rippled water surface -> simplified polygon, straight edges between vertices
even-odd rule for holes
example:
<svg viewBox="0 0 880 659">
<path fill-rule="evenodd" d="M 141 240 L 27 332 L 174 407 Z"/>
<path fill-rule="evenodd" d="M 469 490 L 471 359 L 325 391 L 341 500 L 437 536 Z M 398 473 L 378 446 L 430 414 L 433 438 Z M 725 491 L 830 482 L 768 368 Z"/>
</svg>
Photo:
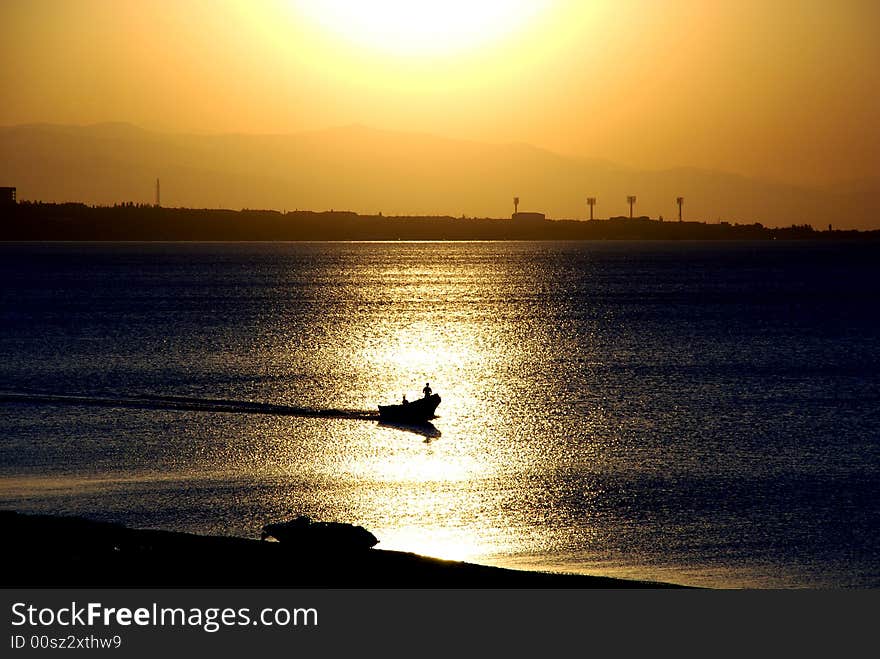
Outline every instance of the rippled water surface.
<svg viewBox="0 0 880 659">
<path fill-rule="evenodd" d="M 373 531 L 384 547 L 491 564 L 731 587 L 880 587 L 880 449 L 880 247 L 808 243 L 538 243 L 416 243 L 7 245 L 0 247 L 0 506 L 19 510 L 75 513 L 137 526 L 257 537 L 263 524 L 304 513 L 317 519 L 355 522 Z M 431 429 L 384 426 L 375 418 L 376 404 L 418 397 L 426 381 L 443 399 Z"/>
</svg>

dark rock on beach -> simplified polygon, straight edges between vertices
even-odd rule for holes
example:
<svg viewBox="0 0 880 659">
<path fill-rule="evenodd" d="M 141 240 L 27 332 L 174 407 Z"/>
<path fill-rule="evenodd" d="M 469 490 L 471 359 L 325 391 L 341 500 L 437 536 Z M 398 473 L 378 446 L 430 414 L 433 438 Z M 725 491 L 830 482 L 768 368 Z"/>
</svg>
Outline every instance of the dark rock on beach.
<svg viewBox="0 0 880 659">
<path fill-rule="evenodd" d="M 378 544 L 379 540 L 363 527 L 345 523 L 329 522 L 314 522 L 307 516 L 300 516 L 288 522 L 272 523 L 264 526 L 261 535 L 262 541 L 270 537 L 304 551 L 339 553 L 347 553 L 367 550 Z"/>
</svg>

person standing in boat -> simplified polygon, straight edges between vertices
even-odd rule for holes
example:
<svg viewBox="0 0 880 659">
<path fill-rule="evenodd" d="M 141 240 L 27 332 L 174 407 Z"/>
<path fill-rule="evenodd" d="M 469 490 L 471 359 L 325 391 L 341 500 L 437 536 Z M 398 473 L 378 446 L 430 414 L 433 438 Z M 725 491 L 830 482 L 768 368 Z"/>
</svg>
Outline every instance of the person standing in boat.
<svg viewBox="0 0 880 659">
<path fill-rule="evenodd" d="M 427 398 L 431 396 L 432 395 L 432 391 L 429 383 L 426 383 L 426 385 L 423 389 L 424 397 Z"/>
</svg>

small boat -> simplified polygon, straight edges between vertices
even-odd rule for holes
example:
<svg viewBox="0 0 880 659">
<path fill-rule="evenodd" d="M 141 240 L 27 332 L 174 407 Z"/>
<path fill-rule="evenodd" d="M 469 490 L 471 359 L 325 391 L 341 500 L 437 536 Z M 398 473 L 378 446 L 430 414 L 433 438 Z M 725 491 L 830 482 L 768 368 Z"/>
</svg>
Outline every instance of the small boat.
<svg viewBox="0 0 880 659">
<path fill-rule="evenodd" d="M 380 418 L 384 421 L 391 421 L 400 423 L 417 424 L 423 424 L 435 417 L 435 411 L 442 400 L 438 394 L 433 394 L 423 398 L 401 404 L 391 405 L 378 405 Z"/>
</svg>

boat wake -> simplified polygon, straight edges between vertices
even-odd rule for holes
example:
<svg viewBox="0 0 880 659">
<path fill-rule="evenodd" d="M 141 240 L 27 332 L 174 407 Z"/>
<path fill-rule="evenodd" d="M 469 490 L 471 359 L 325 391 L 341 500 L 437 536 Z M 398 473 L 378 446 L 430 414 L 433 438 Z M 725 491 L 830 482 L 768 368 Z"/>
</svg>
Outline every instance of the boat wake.
<svg viewBox="0 0 880 659">
<path fill-rule="evenodd" d="M 57 394 L 0 392 L 0 403 L 9 404 L 30 404 L 88 406 L 135 409 L 232 413 L 243 414 L 257 414 L 312 418 L 369 420 L 379 420 L 379 411 L 349 409 L 304 407 L 236 400 L 195 398 L 191 397 L 151 395 L 147 394 L 127 396 L 89 396 Z"/>
</svg>

